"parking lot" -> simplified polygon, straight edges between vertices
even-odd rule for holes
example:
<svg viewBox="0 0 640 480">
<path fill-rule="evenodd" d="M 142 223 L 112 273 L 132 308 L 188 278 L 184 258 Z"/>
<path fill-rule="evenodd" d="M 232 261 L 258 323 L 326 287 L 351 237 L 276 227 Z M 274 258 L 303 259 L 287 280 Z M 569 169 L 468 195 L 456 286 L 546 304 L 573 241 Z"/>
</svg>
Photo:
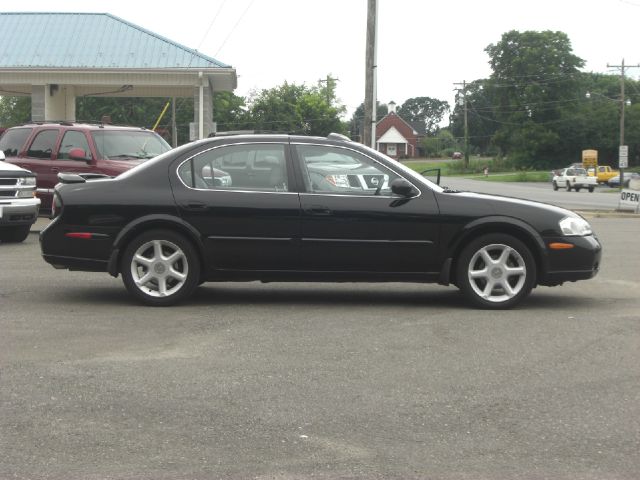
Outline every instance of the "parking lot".
<svg viewBox="0 0 640 480">
<path fill-rule="evenodd" d="M 640 333 L 639 218 L 590 218 L 605 248 L 601 271 L 595 279 L 554 288 L 540 287 L 517 310 L 496 312 L 469 309 L 455 288 L 413 284 L 204 284 L 186 304 L 170 308 L 143 307 L 132 301 L 119 280 L 103 274 L 57 271 L 41 260 L 35 233 L 22 244 L 0 244 L 0 478 L 37 479 L 383 478 L 476 479 L 634 479 L 640 470 Z"/>
</svg>

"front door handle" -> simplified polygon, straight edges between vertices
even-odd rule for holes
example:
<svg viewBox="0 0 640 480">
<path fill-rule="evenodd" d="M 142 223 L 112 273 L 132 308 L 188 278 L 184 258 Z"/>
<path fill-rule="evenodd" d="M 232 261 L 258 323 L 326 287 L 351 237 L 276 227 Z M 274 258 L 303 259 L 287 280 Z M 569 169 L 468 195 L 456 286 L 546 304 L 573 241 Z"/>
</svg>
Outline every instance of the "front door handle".
<svg viewBox="0 0 640 480">
<path fill-rule="evenodd" d="M 51 172 L 55 174 L 59 173 L 59 168 L 55 167 L 52 167 L 51 170 Z"/>
<path fill-rule="evenodd" d="M 319 205 L 311 205 L 311 206 L 306 209 L 305 209 L 307 213 L 311 215 L 326 216 L 332 215 L 333 213 L 331 209 L 325 206 Z"/>
</svg>

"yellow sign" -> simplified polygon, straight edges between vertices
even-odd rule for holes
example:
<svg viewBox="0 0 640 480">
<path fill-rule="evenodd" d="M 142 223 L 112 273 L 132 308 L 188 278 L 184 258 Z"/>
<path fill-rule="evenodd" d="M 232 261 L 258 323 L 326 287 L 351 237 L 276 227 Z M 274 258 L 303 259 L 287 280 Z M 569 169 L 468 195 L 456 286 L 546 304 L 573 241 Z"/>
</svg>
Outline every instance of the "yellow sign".
<svg viewBox="0 0 640 480">
<path fill-rule="evenodd" d="M 597 150 L 582 150 L 582 161 L 583 167 L 587 169 L 590 168 L 596 168 L 598 163 L 598 154 Z"/>
</svg>

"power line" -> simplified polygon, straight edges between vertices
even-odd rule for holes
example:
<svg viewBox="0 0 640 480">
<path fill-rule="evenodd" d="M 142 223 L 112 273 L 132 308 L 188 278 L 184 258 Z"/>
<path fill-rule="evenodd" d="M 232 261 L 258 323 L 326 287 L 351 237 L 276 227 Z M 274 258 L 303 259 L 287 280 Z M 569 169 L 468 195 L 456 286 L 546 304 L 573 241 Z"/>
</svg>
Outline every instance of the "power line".
<svg viewBox="0 0 640 480">
<path fill-rule="evenodd" d="M 223 0 L 221 4 L 205 32 L 200 43 L 198 45 L 197 50 L 199 50 L 206 39 L 215 22 L 223 8 L 227 0 Z"/>
<path fill-rule="evenodd" d="M 216 58 L 218 54 L 222 49 L 227 41 L 234 32 L 244 17 L 255 1 L 256 0 L 251 0 L 250 2 L 245 9 L 238 19 L 234 26 L 229 33 L 225 38 L 220 46 L 216 52 L 215 54 Z"/>
</svg>

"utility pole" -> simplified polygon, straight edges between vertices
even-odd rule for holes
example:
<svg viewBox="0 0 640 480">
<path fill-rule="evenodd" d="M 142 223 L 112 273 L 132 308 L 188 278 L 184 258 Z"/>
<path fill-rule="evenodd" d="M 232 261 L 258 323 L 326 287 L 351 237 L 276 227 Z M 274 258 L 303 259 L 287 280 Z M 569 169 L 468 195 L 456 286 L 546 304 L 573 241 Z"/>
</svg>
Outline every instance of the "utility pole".
<svg viewBox="0 0 640 480">
<path fill-rule="evenodd" d="M 469 165 L 469 145 L 468 138 L 469 140 L 468 129 L 468 108 L 466 96 L 466 80 L 461 83 L 454 83 L 455 86 L 460 85 L 462 86 L 461 90 L 460 88 L 456 89 L 458 92 L 462 91 L 463 104 L 464 120 L 464 167 L 466 171 Z"/>
<path fill-rule="evenodd" d="M 613 65 L 607 64 L 607 68 L 619 68 L 621 73 L 620 76 L 620 85 L 621 89 L 620 98 L 620 137 L 619 160 L 620 182 L 620 189 L 624 188 L 624 169 L 628 167 L 628 150 L 625 146 L 625 105 L 626 101 L 625 96 L 625 69 L 630 68 L 636 68 L 640 67 L 640 64 L 628 66 L 625 66 L 624 59 L 623 57 L 620 65 Z"/>
<path fill-rule="evenodd" d="M 377 24 L 377 0 L 368 0 L 366 41 L 365 86 L 364 121 L 363 144 L 368 145 L 375 149 L 376 145 L 376 127 L 377 105 L 376 92 L 377 46 L 376 42 Z"/>
<path fill-rule="evenodd" d="M 335 93 L 336 83 L 341 79 L 335 78 L 328 74 L 325 79 L 318 80 L 318 84 L 321 85 L 324 83 L 326 84 L 325 94 L 327 103 L 330 106 Z"/>
</svg>

